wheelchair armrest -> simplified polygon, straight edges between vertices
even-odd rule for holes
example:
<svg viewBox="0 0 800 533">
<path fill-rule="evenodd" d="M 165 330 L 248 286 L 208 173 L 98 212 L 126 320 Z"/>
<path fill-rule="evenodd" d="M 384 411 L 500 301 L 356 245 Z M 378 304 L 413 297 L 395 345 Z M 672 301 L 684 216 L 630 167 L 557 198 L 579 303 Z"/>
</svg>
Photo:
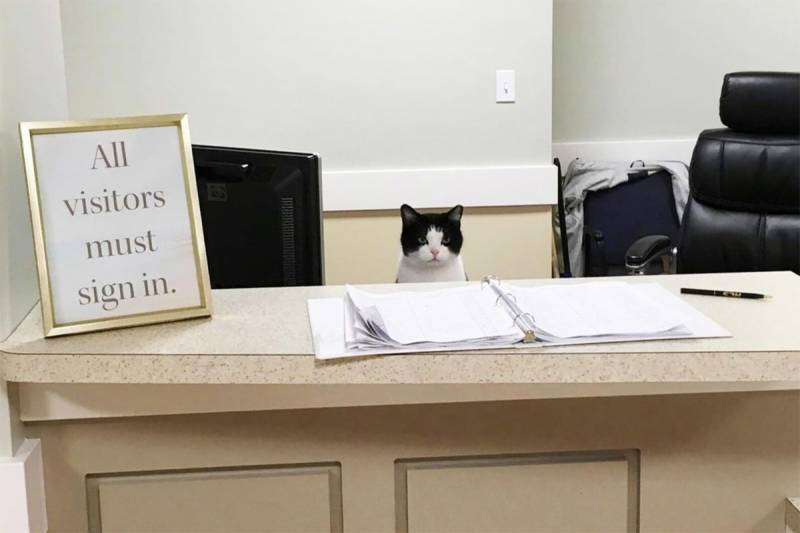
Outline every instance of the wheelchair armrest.
<svg viewBox="0 0 800 533">
<path fill-rule="evenodd" d="M 636 269 L 641 268 L 662 255 L 670 252 L 672 244 L 670 237 L 663 235 L 648 235 L 637 240 L 627 249 L 625 262 L 627 267 L 631 269 Z"/>
<path fill-rule="evenodd" d="M 589 277 L 604 276 L 608 275 L 608 267 L 605 253 L 606 245 L 604 236 L 602 231 L 585 224 L 583 232 L 583 247 L 585 263 L 584 275 Z"/>
</svg>

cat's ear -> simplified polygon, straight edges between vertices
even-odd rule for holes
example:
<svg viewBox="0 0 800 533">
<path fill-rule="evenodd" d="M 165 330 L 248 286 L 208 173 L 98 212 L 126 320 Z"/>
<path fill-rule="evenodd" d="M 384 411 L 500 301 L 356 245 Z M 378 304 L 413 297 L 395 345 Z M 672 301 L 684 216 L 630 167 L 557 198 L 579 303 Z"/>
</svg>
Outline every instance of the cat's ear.
<svg viewBox="0 0 800 533">
<path fill-rule="evenodd" d="M 463 206 L 457 205 L 447 212 L 447 217 L 448 221 L 455 223 L 460 222 L 463 212 Z"/>
<path fill-rule="evenodd" d="M 404 225 L 408 225 L 411 224 L 419 218 L 420 214 L 410 206 L 404 203 L 401 207 L 401 217 Z"/>
</svg>

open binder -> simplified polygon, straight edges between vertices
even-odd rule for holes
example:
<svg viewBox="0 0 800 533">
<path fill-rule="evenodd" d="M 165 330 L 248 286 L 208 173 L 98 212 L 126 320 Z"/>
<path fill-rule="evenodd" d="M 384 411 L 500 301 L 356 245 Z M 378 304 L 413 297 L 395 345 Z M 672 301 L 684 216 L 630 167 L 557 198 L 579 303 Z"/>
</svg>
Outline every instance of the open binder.
<svg viewBox="0 0 800 533">
<path fill-rule="evenodd" d="M 676 338 L 730 336 L 727 331 L 657 283 L 632 283 L 619 281 L 555 284 L 526 287 L 505 283 L 491 276 L 483 279 L 481 283 L 429 291 L 395 291 L 384 293 L 368 292 L 355 286 L 347 286 L 344 297 L 309 300 L 308 307 L 316 357 L 321 359 L 380 354 L 468 350 L 522 346 L 543 346 Z"/>
</svg>

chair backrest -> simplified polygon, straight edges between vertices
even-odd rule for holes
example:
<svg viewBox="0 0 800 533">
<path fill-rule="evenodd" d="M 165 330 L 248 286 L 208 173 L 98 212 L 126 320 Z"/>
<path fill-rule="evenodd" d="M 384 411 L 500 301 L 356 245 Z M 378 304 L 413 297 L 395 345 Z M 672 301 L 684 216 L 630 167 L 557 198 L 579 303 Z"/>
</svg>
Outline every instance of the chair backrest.
<svg viewBox="0 0 800 533">
<path fill-rule="evenodd" d="M 701 132 L 694 150 L 690 170 L 690 197 L 683 217 L 678 256 L 678 272 L 704 272 L 790 270 L 800 273 L 800 73 L 737 73 L 725 75 L 720 102 L 720 118 L 727 128 Z"/>
<path fill-rule="evenodd" d="M 602 243 L 591 236 L 585 239 L 585 276 L 607 275 L 622 275 L 626 272 L 625 265 L 625 255 L 629 246 L 640 237 L 653 234 L 669 235 L 675 241 L 679 232 L 679 221 L 675 206 L 671 176 L 665 169 L 649 175 L 645 173 L 631 176 L 628 181 L 609 189 L 588 192 L 584 202 L 584 225 L 588 231 L 602 234 Z"/>
</svg>

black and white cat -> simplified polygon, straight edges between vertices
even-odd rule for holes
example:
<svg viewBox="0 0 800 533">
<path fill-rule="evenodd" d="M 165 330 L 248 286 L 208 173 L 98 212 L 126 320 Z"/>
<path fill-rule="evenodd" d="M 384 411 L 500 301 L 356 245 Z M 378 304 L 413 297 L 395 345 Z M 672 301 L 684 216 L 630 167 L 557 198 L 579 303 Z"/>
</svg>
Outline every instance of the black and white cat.
<svg viewBox="0 0 800 533">
<path fill-rule="evenodd" d="M 461 219 L 464 208 L 459 204 L 445 213 L 422 214 L 405 204 L 401 206 L 402 230 L 401 238 L 402 254 L 399 264 L 397 278 L 398 283 L 416 282 L 465 281 L 466 277 L 460 253 L 463 243 L 463 236 L 461 232 Z"/>
</svg>

